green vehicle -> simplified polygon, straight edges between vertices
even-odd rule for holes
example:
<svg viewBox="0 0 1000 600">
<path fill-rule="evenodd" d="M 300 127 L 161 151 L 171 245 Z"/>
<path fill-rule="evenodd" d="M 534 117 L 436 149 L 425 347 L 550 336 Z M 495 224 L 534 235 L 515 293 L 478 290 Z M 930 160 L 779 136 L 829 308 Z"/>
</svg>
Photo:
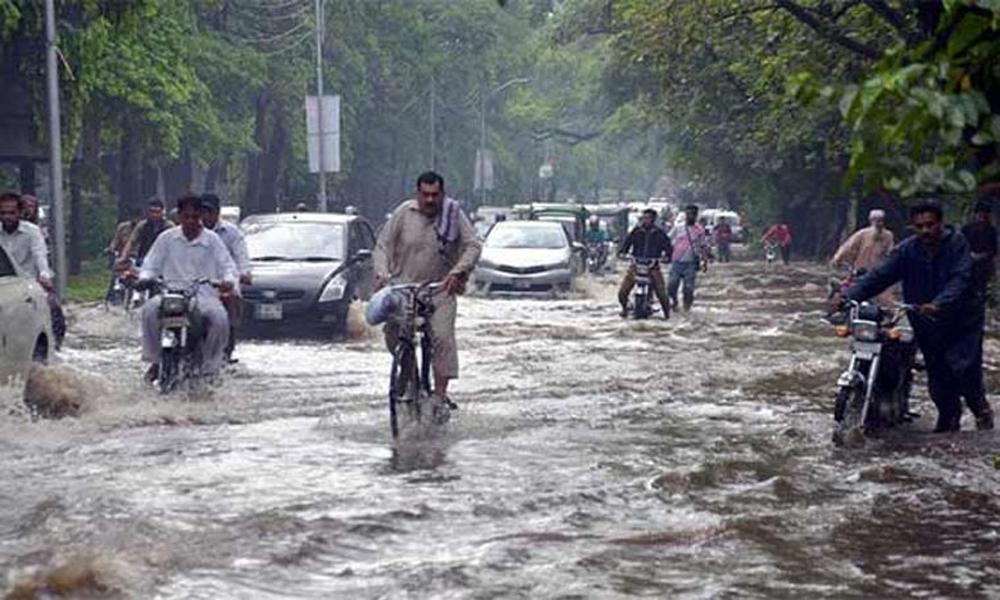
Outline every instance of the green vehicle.
<svg viewBox="0 0 1000 600">
<path fill-rule="evenodd" d="M 630 210 L 628 206 L 605 204 L 607 205 L 596 204 L 598 205 L 587 205 L 586 208 L 590 216 L 597 216 L 600 220 L 608 233 L 609 239 L 619 247 L 623 244 L 630 230 L 629 216 Z"/>
</svg>

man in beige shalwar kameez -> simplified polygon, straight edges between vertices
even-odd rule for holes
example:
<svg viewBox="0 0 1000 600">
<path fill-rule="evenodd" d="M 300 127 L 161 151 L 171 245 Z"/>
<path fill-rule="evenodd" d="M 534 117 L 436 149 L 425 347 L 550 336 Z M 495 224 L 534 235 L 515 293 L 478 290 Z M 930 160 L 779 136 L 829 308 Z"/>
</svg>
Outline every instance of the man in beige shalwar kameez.
<svg viewBox="0 0 1000 600">
<path fill-rule="evenodd" d="M 411 283 L 444 282 L 444 290 L 434 297 L 434 312 L 430 320 L 433 348 L 434 395 L 447 401 L 448 382 L 459 376 L 459 363 L 455 338 L 456 296 L 464 291 L 466 282 L 479 257 L 481 249 L 475 230 L 455 200 L 446 197 L 443 178 L 435 172 L 427 172 L 418 177 L 416 199 L 408 200 L 397 207 L 379 233 L 374 255 L 375 287 L 380 288 L 388 283 Z M 387 344 L 391 351 L 395 343 L 395 330 L 387 324 L 385 330 Z"/>
<path fill-rule="evenodd" d="M 850 266 L 853 272 L 868 271 L 884 260 L 894 246 L 894 234 L 885 228 L 885 212 L 880 209 L 872 209 L 869 214 L 869 220 L 870 226 L 860 229 L 850 236 L 839 248 L 831 261 L 831 265 L 836 268 L 842 265 Z M 879 295 L 877 299 L 880 304 L 887 305 L 894 301 L 898 294 L 898 286 L 893 286 Z"/>
</svg>

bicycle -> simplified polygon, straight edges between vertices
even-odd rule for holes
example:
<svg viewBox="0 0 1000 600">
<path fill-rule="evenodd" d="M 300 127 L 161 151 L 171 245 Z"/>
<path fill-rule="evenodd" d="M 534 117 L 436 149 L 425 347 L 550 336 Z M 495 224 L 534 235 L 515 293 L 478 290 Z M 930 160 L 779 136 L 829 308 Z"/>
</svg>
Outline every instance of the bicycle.
<svg viewBox="0 0 1000 600">
<path fill-rule="evenodd" d="M 404 412 L 409 421 L 420 422 L 427 398 L 432 397 L 431 368 L 433 357 L 433 345 L 430 324 L 430 319 L 434 311 L 432 296 L 443 288 L 443 283 L 405 284 L 391 286 L 390 291 L 400 297 L 400 304 L 391 320 L 397 331 L 390 376 L 389 401 L 390 427 L 394 438 L 399 436 L 399 413 Z M 431 407 L 431 415 L 435 423 L 442 424 L 448 420 L 448 407 L 445 402 Z"/>
</svg>

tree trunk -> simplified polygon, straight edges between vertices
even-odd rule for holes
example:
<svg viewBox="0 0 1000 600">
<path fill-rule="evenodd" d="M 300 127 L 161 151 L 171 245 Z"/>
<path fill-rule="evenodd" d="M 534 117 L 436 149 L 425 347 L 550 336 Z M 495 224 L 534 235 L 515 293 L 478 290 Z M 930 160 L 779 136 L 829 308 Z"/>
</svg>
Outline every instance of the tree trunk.
<svg viewBox="0 0 1000 600">
<path fill-rule="evenodd" d="M 84 182 L 84 168 L 81 160 L 73 160 L 70 170 L 69 242 L 68 249 L 69 274 L 74 275 L 80 274 L 82 267 L 82 218 L 83 208 L 81 188 Z"/>
<path fill-rule="evenodd" d="M 260 212 L 265 213 L 271 213 L 276 212 L 278 205 L 279 178 L 285 164 L 289 143 L 289 139 L 284 116 L 281 107 L 274 106 L 272 112 L 273 129 L 270 136 L 270 142 L 265 153 L 262 157 L 263 163 L 260 168 L 259 194 L 257 200 L 257 205 Z"/>
<path fill-rule="evenodd" d="M 261 179 L 260 166 L 260 149 L 266 148 L 267 116 L 269 101 L 268 93 L 266 89 L 258 93 L 255 104 L 255 130 L 254 139 L 259 149 L 247 153 L 245 174 L 246 182 L 246 188 L 244 196 L 243 207 L 247 214 L 261 213 L 260 202 L 260 183 Z"/>
<path fill-rule="evenodd" d="M 127 120 L 123 125 L 120 150 L 120 179 L 118 205 L 118 221 L 127 220 L 133 215 L 142 212 L 142 188 L 143 162 L 137 138 L 133 133 L 130 125 Z"/>
<path fill-rule="evenodd" d="M 19 164 L 19 179 L 20 193 L 34 195 L 36 192 L 36 166 L 34 162 L 30 160 L 25 160 Z"/>
</svg>

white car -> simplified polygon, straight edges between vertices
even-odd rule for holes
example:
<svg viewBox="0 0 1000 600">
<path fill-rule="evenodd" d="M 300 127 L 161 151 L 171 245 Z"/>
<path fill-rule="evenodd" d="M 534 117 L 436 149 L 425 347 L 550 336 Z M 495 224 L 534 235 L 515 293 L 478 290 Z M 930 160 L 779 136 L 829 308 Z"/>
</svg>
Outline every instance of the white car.
<svg viewBox="0 0 1000 600">
<path fill-rule="evenodd" d="M 571 288 L 575 273 L 573 266 L 574 258 L 573 245 L 561 223 L 554 221 L 503 221 L 496 224 L 486 237 L 482 253 L 474 273 L 476 287 L 487 293 L 507 293 L 528 294 L 551 293 L 567 291 Z"/>
<path fill-rule="evenodd" d="M 8 255 L 0 248 L 0 390 L 5 396 L 12 390 L 18 400 L 22 397 L 27 376 L 33 362 L 45 362 L 54 346 L 47 295 L 35 281 L 18 276 Z"/>
</svg>

